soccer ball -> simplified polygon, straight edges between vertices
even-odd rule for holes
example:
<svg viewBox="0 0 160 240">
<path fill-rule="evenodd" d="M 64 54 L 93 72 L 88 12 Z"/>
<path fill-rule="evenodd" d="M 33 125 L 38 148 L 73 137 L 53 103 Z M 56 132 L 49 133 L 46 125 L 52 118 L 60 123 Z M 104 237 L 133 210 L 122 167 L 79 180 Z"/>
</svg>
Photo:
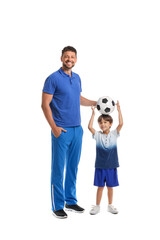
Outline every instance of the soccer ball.
<svg viewBox="0 0 160 240">
<path fill-rule="evenodd" d="M 97 110 L 101 112 L 100 113 L 105 115 L 109 114 L 113 112 L 115 107 L 115 103 L 110 97 L 106 96 L 99 98 L 97 102 Z"/>
</svg>

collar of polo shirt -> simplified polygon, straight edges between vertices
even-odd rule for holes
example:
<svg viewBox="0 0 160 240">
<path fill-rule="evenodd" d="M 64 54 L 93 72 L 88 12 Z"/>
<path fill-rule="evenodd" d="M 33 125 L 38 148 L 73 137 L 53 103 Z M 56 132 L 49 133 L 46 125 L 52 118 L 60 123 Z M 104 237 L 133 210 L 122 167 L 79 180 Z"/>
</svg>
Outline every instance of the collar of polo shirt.
<svg viewBox="0 0 160 240">
<path fill-rule="evenodd" d="M 65 77 L 69 77 L 72 78 L 72 79 L 76 77 L 74 77 L 74 72 L 71 72 L 71 76 L 71 77 L 70 76 L 70 75 L 66 74 L 62 69 L 61 67 L 59 70 L 59 72 Z"/>
</svg>

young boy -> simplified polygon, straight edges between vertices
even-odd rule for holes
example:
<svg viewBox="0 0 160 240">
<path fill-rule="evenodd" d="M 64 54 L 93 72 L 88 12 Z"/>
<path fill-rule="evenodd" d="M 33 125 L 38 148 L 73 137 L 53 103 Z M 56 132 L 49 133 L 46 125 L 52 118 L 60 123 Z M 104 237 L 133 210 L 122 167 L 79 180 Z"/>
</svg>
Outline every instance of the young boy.
<svg viewBox="0 0 160 240">
<path fill-rule="evenodd" d="M 93 127 L 93 123 L 95 114 L 95 107 L 92 106 L 92 115 L 88 125 L 89 130 L 90 130 L 93 135 L 93 137 L 96 141 L 96 155 L 95 170 L 94 185 L 99 187 L 98 188 L 97 190 L 96 205 L 91 209 L 90 214 L 93 215 L 99 213 L 100 209 L 100 204 L 104 187 L 106 181 L 106 185 L 108 189 L 108 211 L 114 214 L 118 213 L 117 209 L 112 205 L 113 197 L 113 187 L 118 186 L 119 186 L 117 172 L 117 167 L 119 167 L 118 157 L 117 152 L 117 138 L 121 129 L 123 125 L 123 120 L 120 108 L 119 101 L 117 101 L 117 107 L 119 118 L 119 124 L 115 130 L 110 132 L 110 129 L 112 125 L 113 121 L 112 117 L 109 115 L 101 115 L 98 119 L 99 126 L 102 131 L 97 132 Z"/>
</svg>

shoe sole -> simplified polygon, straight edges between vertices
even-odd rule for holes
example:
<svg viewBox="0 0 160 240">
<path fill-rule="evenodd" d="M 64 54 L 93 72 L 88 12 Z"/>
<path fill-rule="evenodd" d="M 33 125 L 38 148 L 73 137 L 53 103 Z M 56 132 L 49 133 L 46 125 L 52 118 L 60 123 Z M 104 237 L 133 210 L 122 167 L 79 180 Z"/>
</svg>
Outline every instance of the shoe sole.
<svg viewBox="0 0 160 240">
<path fill-rule="evenodd" d="M 90 215 L 96 215 L 100 212 L 96 213 L 90 213 Z"/>
<path fill-rule="evenodd" d="M 99 211 L 94 213 L 90 212 L 89 211 L 90 215 L 95 215 L 99 213 L 100 213 L 100 209 Z"/>
<path fill-rule="evenodd" d="M 60 219 L 65 219 L 69 216 L 63 216 L 65 217 L 61 216 L 57 216 L 54 212 L 52 212 L 53 216 Z"/>
<path fill-rule="evenodd" d="M 77 213 L 82 213 L 86 210 L 81 211 L 77 211 L 69 208 L 65 208 L 66 211 L 69 211 Z"/>
<path fill-rule="evenodd" d="M 118 214 L 118 212 L 115 212 L 115 213 L 108 210 L 108 212 L 112 213 L 113 214 Z"/>
</svg>

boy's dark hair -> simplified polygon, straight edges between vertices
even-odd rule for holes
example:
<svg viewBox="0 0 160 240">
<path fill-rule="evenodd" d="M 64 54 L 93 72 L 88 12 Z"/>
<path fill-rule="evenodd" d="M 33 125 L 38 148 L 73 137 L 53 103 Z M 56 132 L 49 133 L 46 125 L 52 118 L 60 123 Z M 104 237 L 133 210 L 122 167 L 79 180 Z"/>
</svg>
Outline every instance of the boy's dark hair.
<svg viewBox="0 0 160 240">
<path fill-rule="evenodd" d="M 113 124 L 113 119 L 110 115 L 106 114 L 108 115 L 102 115 L 104 114 L 100 115 L 98 119 L 98 123 L 100 123 L 102 119 L 106 121 L 109 121 L 111 125 L 112 122 Z"/>
<path fill-rule="evenodd" d="M 76 55 L 77 57 L 77 51 L 74 47 L 70 46 L 66 46 L 68 47 L 64 47 L 62 51 L 62 57 L 64 53 L 64 52 L 69 51 L 74 52 Z"/>
</svg>

